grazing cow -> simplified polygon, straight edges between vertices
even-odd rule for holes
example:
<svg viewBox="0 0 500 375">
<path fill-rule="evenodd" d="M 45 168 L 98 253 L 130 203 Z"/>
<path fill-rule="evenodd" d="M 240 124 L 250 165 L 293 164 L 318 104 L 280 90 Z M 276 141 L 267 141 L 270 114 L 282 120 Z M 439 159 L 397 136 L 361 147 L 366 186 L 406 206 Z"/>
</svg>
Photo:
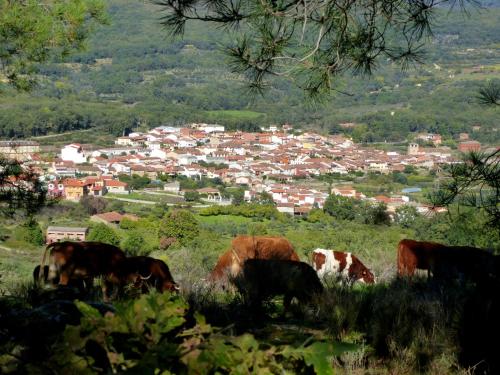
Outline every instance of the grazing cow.
<svg viewBox="0 0 500 375">
<path fill-rule="evenodd" d="M 375 278 L 373 274 L 356 256 L 351 253 L 322 249 L 318 249 L 313 250 L 312 259 L 313 266 L 320 278 L 331 275 L 341 280 L 349 283 L 358 282 L 372 284 L 375 282 Z"/>
<path fill-rule="evenodd" d="M 40 269 L 45 269 L 45 260 L 49 252 L 49 265 L 48 280 L 54 282 L 58 278 L 57 285 L 68 285 L 71 280 L 86 280 L 91 283 L 93 278 L 95 277 L 108 275 L 114 267 L 116 263 L 125 258 L 125 254 L 122 250 L 115 246 L 98 242 L 56 242 L 48 245 L 44 253 Z"/>
<path fill-rule="evenodd" d="M 248 303 L 254 307 L 259 307 L 264 300 L 277 295 L 284 295 L 284 310 L 288 311 L 293 297 L 296 297 L 301 304 L 310 302 L 314 295 L 323 293 L 323 287 L 314 269 L 306 263 L 298 261 L 286 260 L 248 259 L 243 263 L 242 272 L 236 277 L 234 281 L 238 289 Z"/>
<path fill-rule="evenodd" d="M 121 292 L 125 286 L 131 284 L 136 288 L 140 288 L 142 293 L 147 293 L 151 287 L 161 292 L 168 290 L 173 291 L 178 291 L 178 286 L 175 282 L 166 263 L 161 260 L 145 256 L 136 256 L 123 259 L 116 263 L 113 269 L 106 280 L 107 289 L 117 286 Z"/>
<path fill-rule="evenodd" d="M 244 262 L 248 259 L 269 259 L 284 260 L 301 261 L 289 241 L 285 238 L 281 237 L 255 236 L 238 236 L 232 240 L 231 249 L 225 252 L 219 259 L 209 278 L 214 281 L 224 281 L 227 275 L 234 277 L 239 273 Z"/>
<path fill-rule="evenodd" d="M 498 276 L 498 259 L 492 254 L 484 250 L 471 247 L 461 246 L 447 246 L 437 243 L 404 239 L 398 243 L 398 276 L 405 276 L 412 277 L 417 269 L 427 270 L 428 277 L 433 276 L 439 279 L 454 278 L 461 275 L 462 276 L 476 280 L 485 279 Z"/>
</svg>

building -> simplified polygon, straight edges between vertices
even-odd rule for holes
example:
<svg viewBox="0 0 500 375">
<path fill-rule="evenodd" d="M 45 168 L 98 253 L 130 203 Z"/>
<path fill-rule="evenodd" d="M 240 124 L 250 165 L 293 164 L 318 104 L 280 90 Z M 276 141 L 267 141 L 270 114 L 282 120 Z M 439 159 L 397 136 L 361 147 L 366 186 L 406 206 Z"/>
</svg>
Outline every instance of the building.
<svg viewBox="0 0 500 375">
<path fill-rule="evenodd" d="M 63 181 L 64 189 L 64 196 L 66 200 L 78 201 L 84 196 L 88 195 L 89 191 L 89 188 L 87 184 L 79 180 L 75 179 L 67 179 Z"/>
<path fill-rule="evenodd" d="M 40 152 L 40 148 L 38 143 L 33 141 L 0 141 L 0 155 L 1 155 L 8 159 L 15 159 L 21 161 L 30 159 L 31 154 Z"/>
<path fill-rule="evenodd" d="M 475 141 L 471 140 L 473 141 L 467 141 L 459 143 L 458 148 L 459 151 L 465 153 L 475 151 L 480 151 L 481 147 L 481 145 L 479 142 Z"/>
<path fill-rule="evenodd" d="M 419 153 L 419 145 L 416 143 L 410 143 L 408 146 L 407 154 L 410 155 L 418 155 Z"/>
<path fill-rule="evenodd" d="M 129 194 L 128 184 L 124 182 L 122 182 L 118 180 L 106 180 L 105 183 L 106 188 L 109 193 L 125 194 Z"/>
<path fill-rule="evenodd" d="M 49 198 L 63 198 L 64 196 L 64 187 L 63 183 L 58 180 L 53 180 L 55 181 L 50 181 L 47 186 L 47 194 Z"/>
<path fill-rule="evenodd" d="M 174 182 L 164 184 L 164 191 L 172 193 L 179 194 L 180 190 L 180 184 L 178 181 L 174 181 Z"/>
<path fill-rule="evenodd" d="M 46 234 L 46 243 L 49 244 L 54 242 L 58 242 L 64 240 L 85 241 L 88 230 L 88 227 L 64 227 L 48 226 Z"/>
<path fill-rule="evenodd" d="M 469 134 L 467 133 L 460 133 L 459 136 L 459 140 L 461 141 L 465 141 L 469 140 Z"/>
<path fill-rule="evenodd" d="M 64 161 L 71 161 L 76 164 L 81 164 L 86 162 L 86 156 L 85 156 L 81 145 L 74 143 L 76 144 L 72 144 L 64 146 L 61 150 L 61 159 Z"/>
</svg>

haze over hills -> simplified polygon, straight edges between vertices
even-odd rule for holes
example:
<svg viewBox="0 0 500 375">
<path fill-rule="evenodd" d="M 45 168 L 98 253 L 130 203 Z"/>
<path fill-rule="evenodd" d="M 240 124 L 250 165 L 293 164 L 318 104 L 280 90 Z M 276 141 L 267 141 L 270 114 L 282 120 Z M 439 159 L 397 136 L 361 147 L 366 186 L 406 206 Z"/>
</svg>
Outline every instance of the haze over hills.
<svg viewBox="0 0 500 375">
<path fill-rule="evenodd" d="M 133 0 L 111 0 L 109 9 L 111 24 L 96 31 L 86 51 L 72 56 L 65 62 L 54 62 L 41 67 L 41 86 L 30 94 L 16 94 L 6 89 L 0 97 L 0 137 L 29 137 L 94 127 L 100 129 L 96 134 L 111 133 L 115 135 L 139 126 L 149 127 L 165 124 L 180 124 L 191 121 L 218 122 L 232 128 L 255 130 L 261 125 L 285 122 L 326 132 L 349 132 L 355 140 L 368 142 L 405 140 L 413 132 L 421 131 L 438 132 L 450 141 L 461 132 L 472 132 L 472 126 L 480 123 L 481 129 L 471 134 L 474 139 L 493 144 L 500 140 L 498 109 L 480 107 L 474 98 L 479 87 L 491 79 L 500 79 L 500 1 L 486 1 L 487 10 L 471 11 L 469 18 L 455 11 L 442 10 L 435 18 L 434 38 L 427 42 L 426 64 L 405 72 L 383 60 L 372 77 L 346 77 L 338 80 L 338 89 L 350 95 L 335 93 L 322 104 L 311 104 L 300 90 L 285 80 L 276 81 L 264 97 L 252 97 L 246 94 L 244 80 L 229 71 L 222 49 L 235 36 L 228 32 L 198 24 L 189 26 L 184 39 L 171 40 L 159 24 L 160 14 L 156 6 Z M 343 121 L 359 124 L 349 129 L 338 127 Z"/>
</svg>

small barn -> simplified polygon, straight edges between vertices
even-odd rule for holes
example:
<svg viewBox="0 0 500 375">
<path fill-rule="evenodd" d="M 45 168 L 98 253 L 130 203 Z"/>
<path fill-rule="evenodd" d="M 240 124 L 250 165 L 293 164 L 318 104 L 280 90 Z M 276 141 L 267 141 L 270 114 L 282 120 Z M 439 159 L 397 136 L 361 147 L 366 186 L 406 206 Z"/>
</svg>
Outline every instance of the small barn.
<svg viewBox="0 0 500 375">
<path fill-rule="evenodd" d="M 46 243 L 49 244 L 54 242 L 58 242 L 64 240 L 85 241 L 88 231 L 88 227 L 68 227 L 48 226 L 46 234 Z"/>
</svg>

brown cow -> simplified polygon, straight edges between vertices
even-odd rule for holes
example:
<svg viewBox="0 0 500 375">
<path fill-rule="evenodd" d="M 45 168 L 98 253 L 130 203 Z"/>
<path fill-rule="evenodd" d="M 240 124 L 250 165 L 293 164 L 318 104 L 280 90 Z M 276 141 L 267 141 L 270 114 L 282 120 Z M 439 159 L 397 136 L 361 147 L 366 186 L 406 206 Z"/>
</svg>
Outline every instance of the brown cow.
<svg viewBox="0 0 500 375">
<path fill-rule="evenodd" d="M 282 237 L 256 236 L 237 236 L 232 240 L 231 249 L 222 254 L 211 274 L 210 279 L 216 281 L 223 281 L 227 275 L 234 277 L 239 273 L 243 263 L 248 259 L 271 259 L 284 260 L 301 261 L 288 240 Z"/>
<path fill-rule="evenodd" d="M 40 269 L 45 269 L 45 260 L 49 252 L 49 269 L 48 280 L 53 282 L 59 277 L 58 285 L 68 285 L 71 280 L 80 279 L 91 280 L 95 277 L 108 275 L 111 271 L 117 262 L 125 258 L 125 253 L 117 247 L 112 245 L 99 242 L 56 242 L 48 245 L 44 253 Z"/>
<path fill-rule="evenodd" d="M 140 288 L 142 293 L 147 293 L 151 287 L 161 292 L 168 290 L 173 291 L 178 291 L 178 286 L 175 282 L 166 263 L 161 260 L 145 256 L 135 256 L 122 259 L 122 260 L 116 263 L 112 271 L 106 279 L 107 285 L 107 289 L 117 286 L 120 292 L 122 291 L 125 286 L 131 284 L 136 288 Z"/>
<path fill-rule="evenodd" d="M 398 243 L 398 276 L 407 276 L 412 277 L 417 269 L 427 270 L 428 277 L 433 276 L 437 278 L 453 278 L 460 275 L 477 280 L 496 275 L 498 260 L 490 253 L 484 250 L 471 247 L 459 246 L 448 246 L 433 242 L 417 241 L 405 239 Z"/>
<path fill-rule="evenodd" d="M 371 284 L 375 283 L 375 278 L 373 274 L 356 256 L 349 252 L 343 252 L 317 248 L 313 251 L 312 258 L 313 266 L 320 278 L 331 275 L 339 279 L 344 282 L 350 283 L 357 282 Z"/>
<path fill-rule="evenodd" d="M 287 311 L 294 296 L 302 304 L 310 302 L 314 296 L 323 292 L 323 287 L 316 273 L 312 267 L 306 263 L 297 261 L 285 260 L 249 259 L 244 262 L 242 271 L 235 279 L 235 283 L 238 289 L 250 305 L 258 308 L 264 300 L 277 295 L 284 295 L 284 310 Z"/>
<path fill-rule="evenodd" d="M 40 271 L 42 266 L 38 265 L 33 269 L 33 276 L 34 284 L 39 287 L 49 284 L 53 287 L 59 283 L 59 277 L 49 280 L 49 265 L 44 265 L 42 274 Z M 92 280 L 88 279 L 70 279 L 68 286 L 76 288 L 82 293 L 86 291 L 92 284 Z"/>
</svg>

